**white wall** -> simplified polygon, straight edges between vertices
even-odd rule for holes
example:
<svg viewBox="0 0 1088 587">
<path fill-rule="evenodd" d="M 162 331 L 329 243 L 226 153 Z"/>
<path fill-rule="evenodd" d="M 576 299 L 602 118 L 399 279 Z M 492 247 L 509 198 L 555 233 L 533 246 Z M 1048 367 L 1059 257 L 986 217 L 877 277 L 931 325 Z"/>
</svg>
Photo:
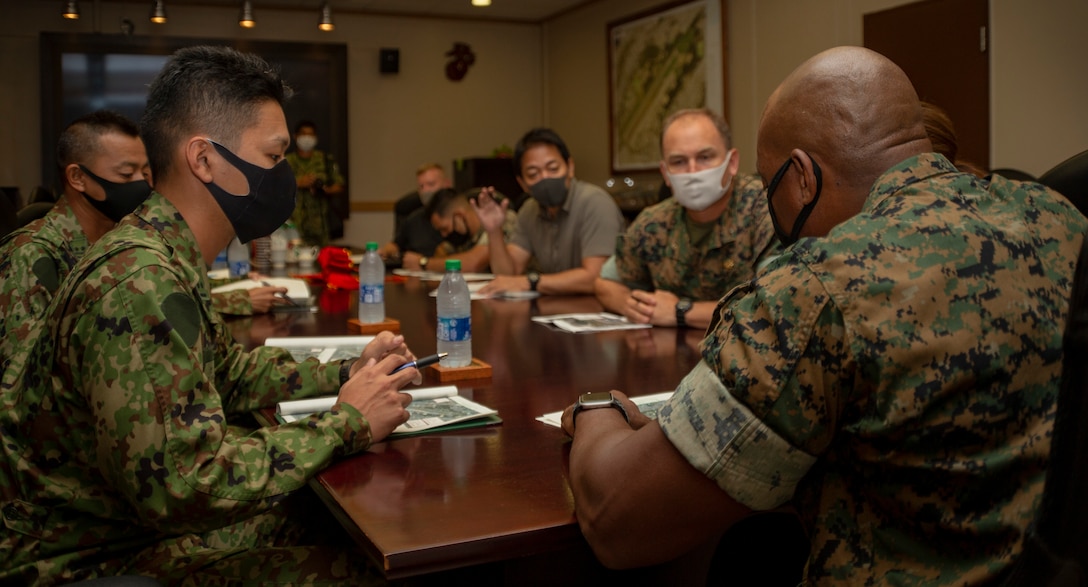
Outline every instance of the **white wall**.
<svg viewBox="0 0 1088 587">
<path fill-rule="evenodd" d="M 60 2 L 21 2 L 18 12 L 6 4 L 0 24 L 0 112 L 5 123 L 0 135 L 0 185 L 18 185 L 26 195 L 40 178 L 40 89 L 37 39 L 40 31 L 118 34 L 123 17 L 134 21 L 137 35 L 346 43 L 348 50 L 350 160 L 346 166 L 350 195 L 357 210 L 348 224 L 346 242 L 359 245 L 366 240 L 388 241 L 392 232 L 392 214 L 380 209 L 414 187 L 414 170 L 423 162 L 438 161 L 450 169 L 453 159 L 489 155 L 497 146 L 512 145 L 525 130 L 543 122 L 540 25 L 463 20 L 336 14 L 336 30 L 328 34 L 316 30 L 317 10 L 274 10 L 257 7 L 257 27 L 248 31 L 237 26 L 238 9 L 168 4 L 169 22 L 153 26 L 148 20 L 149 2 L 82 2 L 83 19 L 68 22 L 60 17 Z M 456 41 L 470 43 L 477 59 L 462 82 L 452 82 L 445 77 L 446 54 Z M 383 76 L 378 69 L 378 50 L 383 47 L 400 48 L 400 74 Z M 96 19 L 93 6 L 101 6 Z"/>
<path fill-rule="evenodd" d="M 1088 3 L 1083 0 L 1051 0 L 1031 4 L 1022 0 L 991 0 L 991 161 L 993 167 L 1016 167 L 1037 175 L 1071 155 L 1088 148 L 1088 87 L 1083 60 L 1088 53 L 1088 36 L 1081 30 L 1088 19 Z M 840 45 L 862 45 L 864 14 L 910 3 L 902 0 L 725 0 L 729 26 L 730 110 L 725 114 L 731 124 L 743 171 L 754 172 L 755 135 L 764 103 L 777 84 L 799 64 L 821 50 Z M 549 22 L 544 32 L 547 123 L 561 132 L 571 145 L 580 178 L 601 184 L 609 177 L 606 33 L 608 22 L 666 2 L 601 0 Z"/>
</svg>

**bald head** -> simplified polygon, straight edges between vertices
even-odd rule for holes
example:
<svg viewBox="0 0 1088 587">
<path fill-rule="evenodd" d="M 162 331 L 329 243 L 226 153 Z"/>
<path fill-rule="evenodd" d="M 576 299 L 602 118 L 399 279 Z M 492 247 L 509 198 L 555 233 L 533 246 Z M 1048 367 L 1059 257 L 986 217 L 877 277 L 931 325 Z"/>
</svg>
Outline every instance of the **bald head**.
<svg viewBox="0 0 1088 587">
<path fill-rule="evenodd" d="M 836 171 L 834 179 L 841 187 L 867 191 L 878 176 L 895 164 L 911 156 L 931 150 L 922 121 L 922 113 L 917 95 L 905 73 L 891 61 L 876 52 L 860 47 L 840 47 L 825 51 L 808 60 L 787 77 L 768 100 L 760 125 L 758 139 L 758 156 L 784 161 L 792 149 L 804 149 L 826 169 Z"/>
</svg>

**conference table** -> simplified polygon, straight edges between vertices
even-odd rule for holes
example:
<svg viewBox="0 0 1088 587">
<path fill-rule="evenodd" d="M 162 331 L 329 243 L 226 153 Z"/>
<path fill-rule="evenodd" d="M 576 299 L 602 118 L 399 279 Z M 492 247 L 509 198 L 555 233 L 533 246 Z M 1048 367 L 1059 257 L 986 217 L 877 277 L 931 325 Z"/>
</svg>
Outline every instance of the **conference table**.
<svg viewBox="0 0 1088 587">
<path fill-rule="evenodd" d="M 391 579 L 496 563 L 506 565 L 505 575 L 518 576 L 509 568 L 528 561 L 531 565 L 521 573 L 554 573 L 560 567 L 596 564 L 577 526 L 567 475 L 569 440 L 561 429 L 538 422 L 536 417 L 567 407 L 582 393 L 618 389 L 634 397 L 673 389 L 698 361 L 701 332 L 695 329 L 659 328 L 572 334 L 531 320 L 533 316 L 580 312 L 599 312 L 603 309 L 593 296 L 545 296 L 530 300 L 485 299 L 472 301 L 473 356 L 491 365 L 491 377 L 441 383 L 435 370 L 425 367 L 423 386 L 456 384 L 460 395 L 497 410 L 502 424 L 398 439 L 377 444 L 368 451 L 339 461 L 318 475 L 310 485 L 355 541 Z M 253 348 L 273 336 L 325 336 L 350 334 L 348 320 L 356 315 L 356 291 L 318 290 L 316 312 L 280 312 L 227 322 L 237 340 Z M 429 294 L 439 283 L 391 275 L 386 285 L 386 314 L 397 320 L 409 346 L 418 357 L 436 352 L 436 303 Z M 259 417 L 269 423 L 274 413 L 266 409 Z"/>
</svg>

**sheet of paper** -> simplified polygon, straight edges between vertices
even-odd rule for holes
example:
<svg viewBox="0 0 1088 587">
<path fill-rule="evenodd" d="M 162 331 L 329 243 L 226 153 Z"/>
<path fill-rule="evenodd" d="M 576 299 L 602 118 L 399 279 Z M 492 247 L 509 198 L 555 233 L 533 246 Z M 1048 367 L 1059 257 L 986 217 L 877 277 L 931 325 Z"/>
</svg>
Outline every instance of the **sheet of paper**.
<svg viewBox="0 0 1088 587">
<path fill-rule="evenodd" d="M 351 336 L 301 337 L 272 337 L 265 340 L 265 346 L 281 347 L 290 352 L 294 360 L 301 361 L 314 356 L 323 363 L 335 360 L 358 358 L 366 346 L 376 337 L 367 335 L 355 335 Z"/>
<path fill-rule="evenodd" d="M 605 312 L 598 313 L 583 313 L 561 314 L 531 317 L 531 320 L 538 323 L 548 324 L 563 330 L 574 333 L 651 328 L 651 324 L 638 324 L 632 323 L 622 316 Z"/>
</svg>

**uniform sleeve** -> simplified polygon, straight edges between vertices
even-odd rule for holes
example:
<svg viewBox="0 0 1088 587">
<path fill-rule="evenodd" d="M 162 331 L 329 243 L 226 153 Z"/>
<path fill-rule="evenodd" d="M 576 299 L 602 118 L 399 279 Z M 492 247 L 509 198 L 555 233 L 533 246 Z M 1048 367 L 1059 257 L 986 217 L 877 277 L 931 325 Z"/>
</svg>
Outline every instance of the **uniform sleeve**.
<svg viewBox="0 0 1088 587">
<path fill-rule="evenodd" d="M 641 255 L 641 236 L 645 228 L 645 210 L 636 219 L 628 228 L 616 237 L 615 250 L 615 262 L 618 280 L 631 289 L 653 290 L 653 280 L 648 267 Z"/>
<path fill-rule="evenodd" d="M 816 279 L 802 267 L 777 262 L 757 281 L 734 289 L 719 305 L 720 319 L 704 342 L 704 360 L 682 382 L 671 400 L 658 416 L 665 434 L 690 463 L 738 501 L 756 510 L 778 507 L 793 497 L 796 486 L 834 438 L 842 408 L 841 398 L 851 387 L 852 360 L 846 343 L 842 316 Z"/>
<path fill-rule="evenodd" d="M 248 432 L 232 424 L 227 413 L 263 403 L 274 397 L 286 397 L 323 378 L 326 384 L 331 378 L 315 365 L 293 365 L 282 351 L 266 350 L 247 355 L 235 344 L 227 358 L 216 357 L 224 349 L 214 340 L 221 334 L 208 326 L 200 303 L 167 265 L 146 264 L 119 278 L 131 257 L 113 260 L 85 278 L 79 287 L 83 301 L 72 304 L 63 318 L 57 355 L 94 419 L 97 461 L 104 477 L 131 503 L 134 511 L 151 526 L 171 531 L 198 531 L 219 526 L 226 520 L 250 516 L 265 510 L 284 494 L 299 488 L 336 456 L 363 450 L 369 445 L 369 426 L 360 413 L 349 406 L 296 423 Z"/>
<path fill-rule="evenodd" d="M 614 253 L 616 245 L 616 238 L 624 231 L 624 221 L 619 209 L 611 197 L 607 193 L 599 192 L 587 198 L 586 207 L 582 214 L 579 238 L 583 258 L 600 256 L 607 257 Z"/>
<path fill-rule="evenodd" d="M 215 311 L 221 314 L 243 316 L 253 315 L 253 309 L 251 299 L 247 290 L 233 290 L 227 292 L 211 294 L 212 306 Z"/>
</svg>

